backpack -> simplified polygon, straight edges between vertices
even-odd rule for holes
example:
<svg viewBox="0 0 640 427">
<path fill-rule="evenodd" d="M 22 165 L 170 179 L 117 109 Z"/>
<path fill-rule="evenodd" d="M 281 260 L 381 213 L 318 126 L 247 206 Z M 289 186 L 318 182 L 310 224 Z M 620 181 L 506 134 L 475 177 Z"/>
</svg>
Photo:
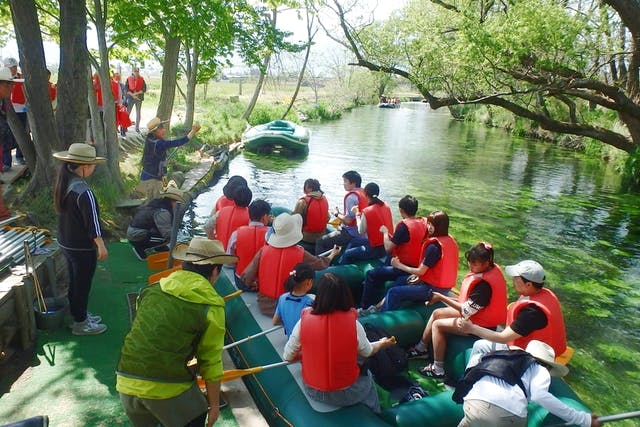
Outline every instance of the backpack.
<svg viewBox="0 0 640 427">
<path fill-rule="evenodd" d="M 408 368 L 408 361 L 406 353 L 397 343 L 387 348 L 381 350 L 367 359 L 364 366 L 371 371 L 377 383 L 386 389 L 385 384 L 389 384 L 396 383 L 396 377 Z M 373 342 L 390 335 L 387 331 L 372 324 L 364 323 L 364 328 L 368 339 Z"/>
</svg>

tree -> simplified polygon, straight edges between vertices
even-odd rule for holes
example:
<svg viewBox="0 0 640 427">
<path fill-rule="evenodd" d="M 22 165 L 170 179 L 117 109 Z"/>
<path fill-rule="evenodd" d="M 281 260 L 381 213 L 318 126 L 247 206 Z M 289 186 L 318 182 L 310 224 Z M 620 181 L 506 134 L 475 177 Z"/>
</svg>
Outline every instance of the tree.
<svg viewBox="0 0 640 427">
<path fill-rule="evenodd" d="M 348 20 L 349 9 L 336 0 L 332 0 L 329 5 L 338 18 L 344 37 L 342 41 L 355 55 L 355 65 L 400 76 L 412 82 L 434 109 L 466 104 L 480 104 L 500 107 L 549 131 L 592 138 L 627 152 L 632 152 L 640 143 L 640 19 L 640 3 L 636 0 L 569 1 L 565 0 L 536 0 L 501 2 L 486 0 L 455 1 L 431 0 L 414 0 L 384 23 L 353 24 Z M 602 115 L 614 115 L 622 125 L 622 130 L 605 128 L 598 119 Z M 614 75 L 609 71 L 614 64 L 621 72 Z M 616 34 L 615 44 L 607 34 Z M 600 114 L 588 114 L 590 108 Z"/>
</svg>

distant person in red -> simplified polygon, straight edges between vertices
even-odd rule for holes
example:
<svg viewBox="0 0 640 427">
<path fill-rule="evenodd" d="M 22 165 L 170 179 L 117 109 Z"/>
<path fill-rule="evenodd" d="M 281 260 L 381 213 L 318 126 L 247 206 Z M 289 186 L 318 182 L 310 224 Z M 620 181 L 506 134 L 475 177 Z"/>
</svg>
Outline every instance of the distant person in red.
<svg viewBox="0 0 640 427">
<path fill-rule="evenodd" d="M 53 111 L 55 112 L 57 108 L 57 88 L 56 84 L 50 81 L 51 77 L 51 71 L 47 69 L 46 71 L 47 73 L 48 81 L 49 95 L 52 106 Z"/>
<path fill-rule="evenodd" d="M 4 60 L 4 67 L 8 68 L 13 81 L 13 85 L 11 89 L 10 100 L 13 107 L 24 128 L 27 129 L 26 96 L 25 98 L 22 74 L 17 71 L 18 67 L 17 59 L 9 57 Z M 25 164 L 23 154 L 18 146 L 14 135 L 10 132 L 11 138 L 6 138 L 3 142 L 3 170 L 8 171 L 12 165 L 12 156 L 11 151 L 16 148 L 16 162 L 21 165 Z"/>
<path fill-rule="evenodd" d="M 138 67 L 134 67 L 133 70 L 132 75 L 127 78 L 126 87 L 126 97 L 127 113 L 130 114 L 134 106 L 136 107 L 135 131 L 140 132 L 139 128 L 141 117 L 141 105 L 144 98 L 147 88 L 144 78 L 140 75 Z"/>
<path fill-rule="evenodd" d="M 13 138 L 8 125 L 6 112 L 10 105 L 10 100 L 11 92 L 14 81 L 11 71 L 7 68 L 0 68 L 0 158 L 2 153 L 2 148 L 7 138 Z M 0 181 L 0 221 L 10 217 L 10 212 L 4 204 L 3 197 L 3 193 Z"/>
</svg>

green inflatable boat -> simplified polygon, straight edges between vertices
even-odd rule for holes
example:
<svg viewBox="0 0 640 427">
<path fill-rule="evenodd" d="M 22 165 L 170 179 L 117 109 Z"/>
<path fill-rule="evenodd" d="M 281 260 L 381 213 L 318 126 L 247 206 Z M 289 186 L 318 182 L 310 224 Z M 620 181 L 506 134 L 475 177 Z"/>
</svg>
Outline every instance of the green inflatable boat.
<svg viewBox="0 0 640 427">
<path fill-rule="evenodd" d="M 381 415 L 376 415 L 362 404 L 348 407 L 335 407 L 308 399 L 303 390 L 300 364 L 294 363 L 242 377 L 255 402 L 270 426 L 298 426 L 311 427 L 342 426 L 389 426 L 410 427 L 419 426 L 456 427 L 463 415 L 462 405 L 454 403 L 451 398 L 453 391 L 440 384 L 438 391 L 422 399 L 388 406 Z M 359 319 L 362 324 L 370 323 L 384 329 L 394 336 L 402 347 L 407 348 L 417 342 L 432 311 L 442 304 L 428 307 L 423 305 L 395 311 L 373 314 Z M 245 293 L 226 302 L 227 342 L 231 343 L 272 328 L 272 320 L 259 312 L 255 293 Z M 282 353 L 286 340 L 283 330 L 278 330 L 230 348 L 229 352 L 234 363 L 239 370 L 282 362 Z M 451 336 L 448 340 L 446 359 L 446 370 L 452 378 L 460 378 L 463 373 L 474 341 L 472 337 Z M 325 272 L 330 271 L 343 277 L 353 290 L 355 295 L 359 295 L 363 276 L 366 271 L 379 263 L 375 261 L 358 265 L 336 266 L 317 272 L 316 279 Z M 550 391 L 569 406 L 583 410 L 589 410 L 562 379 L 553 377 Z M 559 424 L 563 421 L 532 403 L 529 409 L 529 427 Z M 232 271 L 225 269 L 215 286 L 220 295 L 226 295 L 235 291 Z M 409 369 L 416 369 L 415 361 L 410 361 Z M 387 393 L 380 388 L 380 395 Z"/>
<path fill-rule="evenodd" d="M 296 155 L 303 155 L 308 154 L 308 146 L 310 135 L 309 129 L 292 122 L 283 120 L 277 120 L 268 123 L 252 127 L 245 131 L 241 139 L 245 149 L 257 153 L 276 153 Z"/>
</svg>

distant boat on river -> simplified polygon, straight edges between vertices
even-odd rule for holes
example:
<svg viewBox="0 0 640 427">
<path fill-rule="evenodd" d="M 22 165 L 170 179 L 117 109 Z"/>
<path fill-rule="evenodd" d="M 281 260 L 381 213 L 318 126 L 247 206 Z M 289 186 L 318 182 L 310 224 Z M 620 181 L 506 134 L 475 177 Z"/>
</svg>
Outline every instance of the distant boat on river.
<svg viewBox="0 0 640 427">
<path fill-rule="evenodd" d="M 308 153 L 308 146 L 310 135 L 309 129 L 292 122 L 281 120 L 277 120 L 268 123 L 252 127 L 245 131 L 241 140 L 246 150 L 258 153 L 271 153 L 292 154 L 296 155 Z"/>
<path fill-rule="evenodd" d="M 391 108 L 391 109 L 400 107 L 400 99 L 396 97 L 387 97 L 383 94 L 380 98 L 378 106 L 380 108 Z"/>
</svg>

